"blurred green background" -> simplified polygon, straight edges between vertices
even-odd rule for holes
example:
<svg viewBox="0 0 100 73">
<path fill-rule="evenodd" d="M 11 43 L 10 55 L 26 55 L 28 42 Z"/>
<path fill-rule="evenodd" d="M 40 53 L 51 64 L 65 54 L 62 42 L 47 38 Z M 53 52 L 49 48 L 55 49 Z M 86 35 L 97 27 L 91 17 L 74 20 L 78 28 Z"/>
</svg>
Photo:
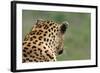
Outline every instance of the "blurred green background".
<svg viewBox="0 0 100 73">
<path fill-rule="evenodd" d="M 37 19 L 52 20 L 55 22 L 60 23 L 62 23 L 64 21 L 68 21 L 69 23 L 69 27 L 66 33 L 65 37 L 64 46 L 64 50 L 63 54 L 59 55 L 57 58 L 58 61 L 71 60 L 83 60 L 90 59 L 91 57 L 91 53 L 90 55 L 91 51 L 90 47 L 91 39 L 90 41 L 91 37 L 91 30 L 90 26 L 91 28 L 91 22 L 90 24 L 91 14 L 89 13 L 84 13 L 68 12 L 64 12 L 48 11 L 43 11 L 27 10 L 23 10 L 22 15 L 22 37 L 24 40 L 25 34 L 27 34 L 31 29 L 33 24 L 35 24 Z"/>
</svg>

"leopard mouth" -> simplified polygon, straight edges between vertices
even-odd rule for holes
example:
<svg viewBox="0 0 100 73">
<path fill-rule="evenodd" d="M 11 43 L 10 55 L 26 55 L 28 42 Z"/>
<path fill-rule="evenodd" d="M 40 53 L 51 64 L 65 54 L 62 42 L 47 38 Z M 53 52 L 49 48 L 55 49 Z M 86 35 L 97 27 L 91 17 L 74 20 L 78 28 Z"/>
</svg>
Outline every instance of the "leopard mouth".
<svg viewBox="0 0 100 73">
<path fill-rule="evenodd" d="M 63 50 L 60 50 L 58 53 L 58 55 L 61 55 L 63 52 Z"/>
</svg>

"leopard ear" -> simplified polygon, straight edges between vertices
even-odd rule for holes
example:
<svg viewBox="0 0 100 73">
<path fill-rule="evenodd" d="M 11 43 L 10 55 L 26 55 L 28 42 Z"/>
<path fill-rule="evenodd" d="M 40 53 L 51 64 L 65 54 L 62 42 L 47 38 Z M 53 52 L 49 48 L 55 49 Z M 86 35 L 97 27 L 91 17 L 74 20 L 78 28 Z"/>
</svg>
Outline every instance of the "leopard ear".
<svg viewBox="0 0 100 73">
<path fill-rule="evenodd" d="M 36 23 L 37 25 L 42 23 L 44 20 L 42 19 L 38 19 Z"/>
<path fill-rule="evenodd" d="M 69 24 L 67 21 L 64 21 L 60 26 L 60 30 L 63 35 L 65 33 L 67 28 L 68 28 Z"/>
</svg>

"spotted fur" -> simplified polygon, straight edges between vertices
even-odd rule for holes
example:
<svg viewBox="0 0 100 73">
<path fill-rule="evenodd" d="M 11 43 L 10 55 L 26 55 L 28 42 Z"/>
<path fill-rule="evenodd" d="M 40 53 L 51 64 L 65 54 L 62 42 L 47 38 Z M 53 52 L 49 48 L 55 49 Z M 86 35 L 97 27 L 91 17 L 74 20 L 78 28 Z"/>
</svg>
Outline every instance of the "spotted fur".
<svg viewBox="0 0 100 73">
<path fill-rule="evenodd" d="M 23 41 L 23 42 L 22 46 L 23 44 L 22 57 L 22 61 L 23 63 L 28 62 L 45 62 L 52 61 L 56 61 L 56 56 L 62 53 L 63 52 L 63 48 L 64 44 L 63 46 L 64 36 L 65 32 L 68 26 L 68 24 L 69 23 L 65 22 L 61 24 L 58 24 L 52 21 L 44 20 L 37 20 L 36 24 L 33 25 L 32 29 L 25 37 Z"/>
</svg>

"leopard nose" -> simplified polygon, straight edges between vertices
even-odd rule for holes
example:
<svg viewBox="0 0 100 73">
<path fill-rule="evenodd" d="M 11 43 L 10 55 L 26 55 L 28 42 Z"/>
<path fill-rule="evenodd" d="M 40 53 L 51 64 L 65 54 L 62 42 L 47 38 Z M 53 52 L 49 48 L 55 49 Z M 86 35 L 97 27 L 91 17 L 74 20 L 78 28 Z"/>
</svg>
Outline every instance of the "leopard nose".
<svg viewBox="0 0 100 73">
<path fill-rule="evenodd" d="M 59 55 L 63 53 L 63 50 L 60 50 L 58 53 Z"/>
</svg>

